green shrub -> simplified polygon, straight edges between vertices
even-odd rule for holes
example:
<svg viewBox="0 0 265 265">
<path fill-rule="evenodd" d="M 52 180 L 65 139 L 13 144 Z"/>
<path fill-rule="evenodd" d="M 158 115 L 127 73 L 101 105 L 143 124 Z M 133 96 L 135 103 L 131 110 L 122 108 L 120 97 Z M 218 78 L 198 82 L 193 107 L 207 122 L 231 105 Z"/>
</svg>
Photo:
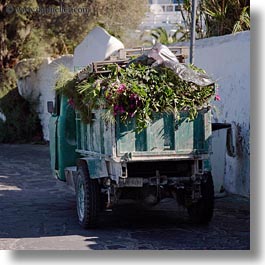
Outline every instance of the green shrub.
<svg viewBox="0 0 265 265">
<path fill-rule="evenodd" d="M 36 142 L 42 141 L 43 138 L 41 125 L 37 114 L 34 110 L 32 104 L 31 104 L 19 95 L 18 90 L 14 89 L 0 99 L 0 108 L 6 117 L 6 121 L 4 122 L 0 119 L 0 142 L 5 143 L 17 143 Z"/>
</svg>

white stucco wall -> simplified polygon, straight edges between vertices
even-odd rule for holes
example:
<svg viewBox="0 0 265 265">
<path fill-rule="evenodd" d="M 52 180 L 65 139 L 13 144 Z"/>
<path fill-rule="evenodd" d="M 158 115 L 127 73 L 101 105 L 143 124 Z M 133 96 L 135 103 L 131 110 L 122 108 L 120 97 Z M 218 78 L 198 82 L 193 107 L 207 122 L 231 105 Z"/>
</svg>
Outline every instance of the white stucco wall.
<svg viewBox="0 0 265 265">
<path fill-rule="evenodd" d="M 57 76 L 56 71 L 59 65 L 63 65 L 73 71 L 73 55 L 65 55 L 53 60 L 48 58 L 43 61 L 38 70 L 30 73 L 30 75 L 23 79 L 18 79 L 18 89 L 20 94 L 25 98 L 31 102 L 36 102 L 36 111 L 38 112 L 42 127 L 44 139 L 48 141 L 49 139 L 49 133 L 48 126 L 50 115 L 47 110 L 47 101 L 54 101 L 55 93 L 54 89 Z"/>
<path fill-rule="evenodd" d="M 206 70 L 208 74 L 212 76 L 219 83 L 219 93 L 221 97 L 221 101 L 215 101 L 214 103 L 216 110 L 214 113 L 214 122 L 225 122 L 234 124 L 236 128 L 236 157 L 233 158 L 226 155 L 225 160 L 225 170 L 224 185 L 226 190 L 230 192 L 248 196 L 250 191 L 250 148 L 249 144 L 250 118 L 250 32 L 246 31 L 233 35 L 227 35 L 219 37 L 214 37 L 196 41 L 195 50 L 194 64 Z"/>
</svg>

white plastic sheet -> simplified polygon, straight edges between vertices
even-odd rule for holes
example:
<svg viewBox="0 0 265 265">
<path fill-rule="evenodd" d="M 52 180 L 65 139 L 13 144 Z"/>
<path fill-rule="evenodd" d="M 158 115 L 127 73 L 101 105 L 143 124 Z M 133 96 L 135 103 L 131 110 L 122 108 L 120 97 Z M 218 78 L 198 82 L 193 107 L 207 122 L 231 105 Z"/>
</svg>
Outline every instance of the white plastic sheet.
<svg viewBox="0 0 265 265">
<path fill-rule="evenodd" d="M 151 66 L 154 67 L 162 64 L 166 67 L 172 69 L 181 79 L 185 81 L 194 83 L 200 86 L 207 86 L 215 83 L 216 82 L 207 75 L 203 73 L 199 73 L 193 70 L 186 65 L 184 64 L 179 63 L 178 59 L 176 57 L 170 50 L 167 46 L 158 43 L 153 46 L 153 48 L 148 52 L 147 56 L 152 59 L 155 60 L 152 64 Z"/>
</svg>

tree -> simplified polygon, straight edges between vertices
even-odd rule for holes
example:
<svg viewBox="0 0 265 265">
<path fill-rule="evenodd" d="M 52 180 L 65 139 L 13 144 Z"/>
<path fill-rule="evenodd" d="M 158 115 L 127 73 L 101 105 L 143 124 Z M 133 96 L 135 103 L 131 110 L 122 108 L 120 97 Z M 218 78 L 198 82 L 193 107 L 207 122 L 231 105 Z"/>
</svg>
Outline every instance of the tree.
<svg viewBox="0 0 265 265">
<path fill-rule="evenodd" d="M 221 35 L 230 34 L 233 32 L 241 31 L 250 29 L 250 0 L 201 0 L 201 10 L 204 15 L 205 19 L 207 36 L 217 36 Z"/>
<path fill-rule="evenodd" d="M 18 61 L 25 58 L 35 58 L 47 56 L 56 56 L 67 53 L 72 53 L 75 47 L 95 25 L 100 24 L 114 35 L 123 38 L 123 35 L 126 30 L 136 28 L 145 13 L 148 1 L 136 0 L 132 1 L 114 0 L 78 0 L 74 1 L 66 0 L 1 0 L 0 9 L 0 30 L 1 34 L 0 41 L 0 98 L 4 90 L 11 90 L 15 85 L 15 81 L 13 68 Z"/>
<path fill-rule="evenodd" d="M 198 3 L 196 15 L 196 37 L 197 39 L 214 36 L 224 35 L 246 30 L 250 30 L 250 0 L 198 0 Z M 152 37 L 164 44 L 168 44 L 174 42 L 188 41 L 190 38 L 191 16 L 191 0 L 183 0 L 180 11 L 183 19 L 183 25 L 176 24 L 176 32 L 171 36 L 169 36 L 164 28 L 153 29 L 151 33 Z"/>
<path fill-rule="evenodd" d="M 233 33 L 234 33 L 250 29 L 250 21 L 249 6 L 245 6 L 242 10 L 240 16 L 238 20 L 235 24 L 233 28 Z"/>
<path fill-rule="evenodd" d="M 166 45 L 170 44 L 174 42 L 176 42 L 176 38 L 173 34 L 172 36 L 167 33 L 166 29 L 165 29 L 161 27 L 154 29 L 151 31 L 151 36 L 159 42 Z"/>
</svg>

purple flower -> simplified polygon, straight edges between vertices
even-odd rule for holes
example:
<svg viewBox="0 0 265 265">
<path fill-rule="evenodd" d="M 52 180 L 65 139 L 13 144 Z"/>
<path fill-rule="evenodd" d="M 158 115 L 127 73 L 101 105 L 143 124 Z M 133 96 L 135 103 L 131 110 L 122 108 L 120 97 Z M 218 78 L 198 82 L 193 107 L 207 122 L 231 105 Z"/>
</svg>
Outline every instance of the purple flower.
<svg viewBox="0 0 265 265">
<path fill-rule="evenodd" d="M 122 115 L 125 111 L 123 106 L 119 106 L 119 111 Z"/>
<path fill-rule="evenodd" d="M 135 105 L 139 105 L 137 104 L 140 103 L 140 97 L 136 94 L 131 94 L 130 97 L 131 103 L 132 101 Z"/>
<path fill-rule="evenodd" d="M 124 107 L 120 105 L 115 105 L 114 108 L 114 115 L 121 114 L 123 114 L 125 111 Z"/>
</svg>

